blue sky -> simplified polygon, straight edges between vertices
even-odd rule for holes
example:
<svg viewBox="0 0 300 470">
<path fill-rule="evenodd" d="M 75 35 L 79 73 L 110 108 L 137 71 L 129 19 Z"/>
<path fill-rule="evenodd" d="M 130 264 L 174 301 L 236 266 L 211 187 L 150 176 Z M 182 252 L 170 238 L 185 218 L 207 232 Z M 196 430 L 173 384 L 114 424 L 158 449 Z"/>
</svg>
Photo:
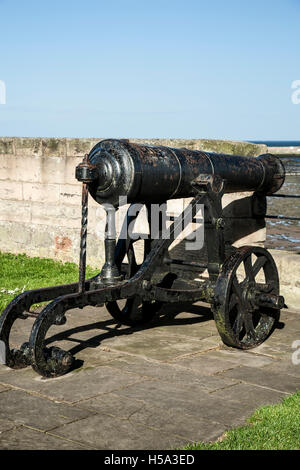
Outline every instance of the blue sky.
<svg viewBox="0 0 300 470">
<path fill-rule="evenodd" d="M 291 103 L 292 81 L 300 79 L 300 0 L 226 0 L 197 1 L 193 0 L 105 0 L 50 0 L 0 0 L 0 79 L 6 83 L 6 104 L 0 104 L 0 136 L 91 137 L 134 137 L 213 138 L 263 140 L 300 139 L 300 105 Z"/>
</svg>

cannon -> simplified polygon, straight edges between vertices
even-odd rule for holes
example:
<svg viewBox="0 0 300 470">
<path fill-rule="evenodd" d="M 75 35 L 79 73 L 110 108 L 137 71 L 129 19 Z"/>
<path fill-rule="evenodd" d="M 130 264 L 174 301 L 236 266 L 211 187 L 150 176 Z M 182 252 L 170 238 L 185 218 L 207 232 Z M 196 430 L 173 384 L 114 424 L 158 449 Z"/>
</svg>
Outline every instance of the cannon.
<svg viewBox="0 0 300 470">
<path fill-rule="evenodd" d="M 75 176 L 82 184 L 82 209 L 78 282 L 23 292 L 8 304 L 0 318 L 0 354 L 2 363 L 11 368 L 21 368 L 31 365 L 36 372 L 45 377 L 55 377 L 65 374 L 74 367 L 74 357 L 67 351 L 55 346 L 46 347 L 46 334 L 52 325 L 66 324 L 66 312 L 70 309 L 104 305 L 118 323 L 130 326 L 141 325 L 151 320 L 166 304 L 203 301 L 210 305 L 222 341 L 228 346 L 243 349 L 255 348 L 270 335 L 285 304 L 279 292 L 279 281 L 276 265 L 270 253 L 260 246 L 244 246 L 237 248 L 224 242 L 224 227 L 230 222 L 223 212 L 221 200 L 224 193 L 251 192 L 264 200 L 282 187 L 285 176 L 284 166 L 279 158 L 270 154 L 251 157 L 218 154 L 188 149 L 134 144 L 127 140 L 108 139 L 99 142 L 76 168 Z M 105 263 L 97 276 L 86 280 L 86 266 L 88 203 L 88 194 L 105 208 L 106 214 L 105 240 Z M 169 249 L 175 238 L 187 223 L 194 219 L 200 204 L 203 209 L 203 220 L 206 260 L 197 259 L 197 250 L 193 252 L 193 261 L 172 258 Z M 30 305 L 45 301 L 49 302 L 36 316 L 29 339 L 17 349 L 10 348 L 9 337 L 15 320 L 28 318 Z M 128 229 L 136 220 L 137 212 L 131 209 L 138 204 L 145 209 L 151 234 L 143 240 L 142 260 L 137 260 L 135 249 L 136 237 L 131 237 Z M 181 214 L 170 219 L 170 226 L 166 226 L 165 204 L 169 199 L 192 198 Z M 130 205 L 118 240 L 115 225 L 116 208 L 125 203 Z M 157 223 L 153 224 L 152 206 L 160 207 Z"/>
</svg>

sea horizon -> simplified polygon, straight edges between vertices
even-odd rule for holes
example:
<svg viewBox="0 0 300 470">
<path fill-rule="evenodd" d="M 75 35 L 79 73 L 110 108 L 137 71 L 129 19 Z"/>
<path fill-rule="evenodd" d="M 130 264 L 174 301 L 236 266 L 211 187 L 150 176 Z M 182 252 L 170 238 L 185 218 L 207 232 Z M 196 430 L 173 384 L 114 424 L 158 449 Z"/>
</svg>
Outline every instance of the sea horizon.
<svg viewBox="0 0 300 470">
<path fill-rule="evenodd" d="M 247 140 L 244 142 L 248 142 L 258 144 L 264 144 L 268 146 L 269 147 L 300 147 L 300 140 Z"/>
</svg>

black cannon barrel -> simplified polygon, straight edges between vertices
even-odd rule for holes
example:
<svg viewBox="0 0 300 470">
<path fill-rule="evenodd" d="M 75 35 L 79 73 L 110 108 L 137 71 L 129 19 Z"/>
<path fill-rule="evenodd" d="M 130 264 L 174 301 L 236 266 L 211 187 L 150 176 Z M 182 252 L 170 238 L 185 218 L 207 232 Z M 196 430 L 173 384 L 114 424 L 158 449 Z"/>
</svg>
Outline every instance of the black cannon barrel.
<svg viewBox="0 0 300 470">
<path fill-rule="evenodd" d="M 89 182 L 88 187 L 91 195 L 99 204 L 108 203 L 118 206 L 120 196 L 127 196 L 127 203 L 138 202 L 156 203 L 171 199 L 194 196 L 194 189 L 191 184 L 193 180 L 201 174 L 218 175 L 225 181 L 225 192 L 230 193 L 244 191 L 257 191 L 267 195 L 275 192 L 283 185 L 285 174 L 284 167 L 279 157 L 269 154 L 265 154 L 258 157 L 249 157 L 211 153 L 183 148 L 173 148 L 162 146 L 152 146 L 136 144 L 125 140 L 109 139 L 100 142 L 89 152 L 89 161 L 93 168 L 93 175 Z M 76 175 L 77 179 L 82 180 L 80 172 L 77 167 Z"/>
</svg>

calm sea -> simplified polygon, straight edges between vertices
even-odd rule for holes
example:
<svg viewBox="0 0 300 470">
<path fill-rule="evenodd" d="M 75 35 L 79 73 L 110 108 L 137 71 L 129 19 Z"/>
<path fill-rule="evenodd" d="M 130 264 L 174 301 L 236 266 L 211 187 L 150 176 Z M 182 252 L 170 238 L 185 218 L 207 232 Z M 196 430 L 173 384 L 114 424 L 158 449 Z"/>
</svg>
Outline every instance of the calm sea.
<svg viewBox="0 0 300 470">
<path fill-rule="evenodd" d="M 277 140 L 269 140 L 264 141 L 248 141 L 250 142 L 260 144 L 264 144 L 268 146 L 269 147 L 300 147 L 300 141 L 298 140 L 291 141 Z"/>
<path fill-rule="evenodd" d="M 270 219 L 266 218 L 267 230 L 267 239 L 265 244 L 266 248 L 273 248 L 286 250 L 300 252 L 300 221 L 285 219 Z M 281 159 L 285 166 L 287 175 L 284 184 L 277 194 L 300 195 L 300 155 L 294 153 L 292 148 L 290 153 L 281 155 L 276 153 Z M 287 198 L 267 197 L 268 205 L 267 213 L 271 215 L 276 215 L 294 217 L 300 218 L 300 198 Z M 272 147 L 300 147 L 300 141 L 250 141 L 254 143 L 264 144 L 268 146 L 272 154 Z"/>
</svg>

